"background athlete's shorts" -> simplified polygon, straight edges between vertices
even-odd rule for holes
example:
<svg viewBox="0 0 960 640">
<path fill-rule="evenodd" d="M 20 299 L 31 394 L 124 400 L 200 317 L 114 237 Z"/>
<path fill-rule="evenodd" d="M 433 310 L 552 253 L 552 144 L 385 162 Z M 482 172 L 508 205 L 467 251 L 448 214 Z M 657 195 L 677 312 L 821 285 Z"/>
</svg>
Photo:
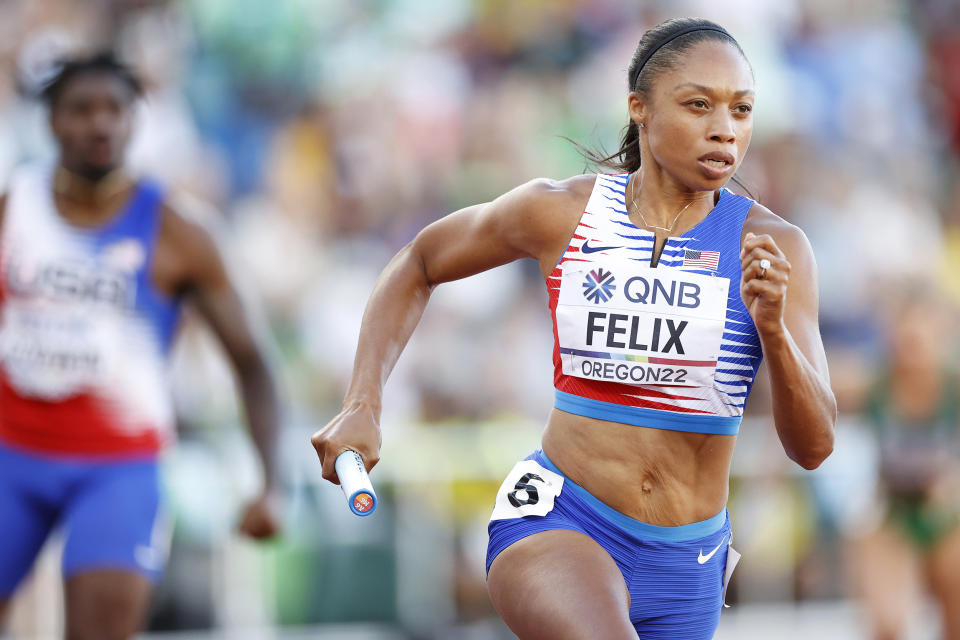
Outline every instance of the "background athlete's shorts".
<svg viewBox="0 0 960 640">
<path fill-rule="evenodd" d="M 630 618 L 641 638 L 662 639 L 708 640 L 713 637 L 723 604 L 724 582 L 730 539 L 730 523 L 726 510 L 707 520 L 677 527 L 654 526 L 631 518 L 606 505 L 564 476 L 540 450 L 516 465 L 501 487 L 488 530 L 487 572 L 498 554 L 514 542 L 542 531 L 560 529 L 577 531 L 594 539 L 610 554 L 621 570 L 630 594 Z M 731 550 L 731 571 L 738 556 Z"/>
<path fill-rule="evenodd" d="M 166 560 L 169 539 L 160 497 L 159 470 L 156 460 L 106 461 L 53 457 L 27 452 L 0 444 L 0 599 L 8 598 L 28 572 L 49 534 L 56 527 L 62 527 L 65 540 L 62 564 L 65 579 L 86 570 L 113 569 L 133 571 L 155 581 L 160 577 Z"/>
</svg>

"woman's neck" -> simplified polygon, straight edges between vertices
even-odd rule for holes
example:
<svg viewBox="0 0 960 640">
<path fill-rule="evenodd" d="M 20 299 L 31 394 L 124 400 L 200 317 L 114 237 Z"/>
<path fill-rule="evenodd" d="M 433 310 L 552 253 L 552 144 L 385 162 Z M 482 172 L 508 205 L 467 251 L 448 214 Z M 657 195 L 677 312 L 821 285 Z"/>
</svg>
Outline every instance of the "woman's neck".
<svg viewBox="0 0 960 640">
<path fill-rule="evenodd" d="M 631 217 L 638 226 L 661 230 L 673 234 L 677 228 L 682 228 L 683 220 L 700 219 L 714 206 L 712 191 L 690 191 L 661 172 L 640 167 L 631 177 L 626 190 L 626 206 Z"/>
</svg>

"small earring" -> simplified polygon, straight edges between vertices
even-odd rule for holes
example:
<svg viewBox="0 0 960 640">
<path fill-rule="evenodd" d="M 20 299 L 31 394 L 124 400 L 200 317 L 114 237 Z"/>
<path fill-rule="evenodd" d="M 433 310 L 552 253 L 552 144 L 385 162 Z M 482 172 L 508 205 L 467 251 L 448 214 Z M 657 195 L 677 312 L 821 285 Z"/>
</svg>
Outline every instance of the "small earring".
<svg viewBox="0 0 960 640">
<path fill-rule="evenodd" d="M 645 128 L 645 123 L 641 122 L 638 126 L 641 128 Z"/>
</svg>

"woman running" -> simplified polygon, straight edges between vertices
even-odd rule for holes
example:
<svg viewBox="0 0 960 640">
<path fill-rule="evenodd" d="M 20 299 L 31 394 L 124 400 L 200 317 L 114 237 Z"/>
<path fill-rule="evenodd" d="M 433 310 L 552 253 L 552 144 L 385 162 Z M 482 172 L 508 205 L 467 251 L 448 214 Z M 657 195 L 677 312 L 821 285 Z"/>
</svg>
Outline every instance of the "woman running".
<svg viewBox="0 0 960 640">
<path fill-rule="evenodd" d="M 895 640 L 904 636 L 919 596 L 928 589 L 941 609 L 942 638 L 960 640 L 960 506 L 956 498 L 960 485 L 958 428 L 960 424 L 960 386 L 951 365 L 950 327 L 940 294 L 924 283 L 911 283 L 889 314 L 888 359 L 871 386 L 863 414 L 877 438 L 879 454 L 879 502 L 870 522 L 864 522 L 848 547 L 858 594 L 870 619 L 876 640 Z"/>
<path fill-rule="evenodd" d="M 435 287 L 522 258 L 536 259 L 546 280 L 554 326 L 555 402 L 538 450 L 516 465 L 500 488 L 489 527 L 488 586 L 493 605 L 520 639 L 605 638 L 712 638 L 721 611 L 730 532 L 726 508 L 730 462 L 743 409 L 762 356 L 767 357 L 777 431 L 788 457 L 811 470 L 831 453 L 836 410 L 817 322 L 816 266 L 804 233 L 758 204 L 723 188 L 742 161 L 751 137 L 754 84 L 751 68 L 736 40 L 719 25 L 699 18 L 664 22 L 644 33 L 628 69 L 630 121 L 618 152 L 606 160 L 622 173 L 528 182 L 491 202 L 463 209 L 428 226 L 392 260 L 380 277 L 364 315 L 353 375 L 340 413 L 312 439 L 326 479 L 335 482 L 334 458 L 348 448 L 361 453 L 369 469 L 379 461 L 381 390 Z"/>
</svg>

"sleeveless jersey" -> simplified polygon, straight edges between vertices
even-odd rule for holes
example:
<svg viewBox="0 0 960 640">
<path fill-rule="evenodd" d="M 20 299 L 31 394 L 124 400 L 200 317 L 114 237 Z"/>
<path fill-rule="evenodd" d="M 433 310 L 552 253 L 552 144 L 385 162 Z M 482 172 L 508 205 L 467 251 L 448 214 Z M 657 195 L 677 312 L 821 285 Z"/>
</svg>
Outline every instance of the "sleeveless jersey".
<svg viewBox="0 0 960 640">
<path fill-rule="evenodd" d="M 156 454 L 173 435 L 173 410 L 166 382 L 167 356 L 179 314 L 179 303 L 157 290 L 151 282 L 150 273 L 159 226 L 163 193 L 150 182 L 139 181 L 127 205 L 106 224 L 92 229 L 73 226 L 56 212 L 50 169 L 26 168 L 14 173 L 0 230 L 0 441 L 42 452 L 75 455 L 139 456 Z"/>
<path fill-rule="evenodd" d="M 960 421 L 960 399 L 956 392 L 957 375 L 944 370 L 941 392 L 936 405 L 925 418 L 899 416 L 891 392 L 892 382 L 890 374 L 883 375 L 875 382 L 866 398 L 864 413 L 875 434 L 879 451 L 879 473 L 888 491 L 894 494 L 920 496 L 944 473 L 955 464 L 959 453 L 956 438 L 957 426 Z"/>
<path fill-rule="evenodd" d="M 554 327 L 555 407 L 569 413 L 638 426 L 713 434 L 736 434 L 762 355 L 758 334 L 740 295 L 740 241 L 743 224 L 754 201 L 721 188 L 718 202 L 705 219 L 684 234 L 668 237 L 657 266 L 651 267 L 655 235 L 630 222 L 624 198 L 629 175 L 598 175 L 587 205 L 568 247 L 546 281 Z"/>
</svg>

